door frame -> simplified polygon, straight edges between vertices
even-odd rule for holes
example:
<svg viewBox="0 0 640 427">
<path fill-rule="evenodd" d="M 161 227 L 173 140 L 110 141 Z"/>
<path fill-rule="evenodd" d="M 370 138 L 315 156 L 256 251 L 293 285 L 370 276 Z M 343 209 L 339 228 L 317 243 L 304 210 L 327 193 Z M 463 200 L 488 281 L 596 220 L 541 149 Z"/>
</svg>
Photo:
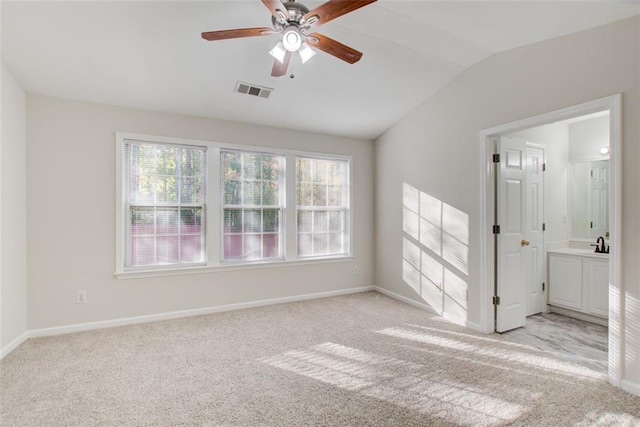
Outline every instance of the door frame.
<svg viewBox="0 0 640 427">
<path fill-rule="evenodd" d="M 493 299 L 495 270 L 494 261 L 494 237 L 493 233 L 495 196 L 492 159 L 493 153 L 492 138 L 523 130 L 606 110 L 610 111 L 610 180 L 609 217 L 611 234 L 610 241 L 611 252 L 609 256 L 609 343 L 608 356 L 609 382 L 619 388 L 622 375 L 623 349 L 623 320 L 622 313 L 623 307 L 621 279 L 622 221 L 622 137 L 621 117 L 622 99 L 621 93 L 602 98 L 494 127 L 480 131 L 480 180 L 481 213 L 479 226 L 480 234 L 480 293 L 481 297 L 480 326 L 483 333 L 492 333 L 494 329 L 494 312 Z"/>
</svg>

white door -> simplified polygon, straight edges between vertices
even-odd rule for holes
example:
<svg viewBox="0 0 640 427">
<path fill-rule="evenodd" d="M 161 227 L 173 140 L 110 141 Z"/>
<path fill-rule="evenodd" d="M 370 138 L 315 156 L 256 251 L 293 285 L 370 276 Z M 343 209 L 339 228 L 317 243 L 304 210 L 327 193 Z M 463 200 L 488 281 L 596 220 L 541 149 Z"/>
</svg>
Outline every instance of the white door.
<svg viewBox="0 0 640 427">
<path fill-rule="evenodd" d="M 497 294 L 500 299 L 496 307 L 496 331 L 501 332 L 524 326 L 525 322 L 527 304 L 526 299 L 525 271 L 526 261 L 524 255 L 526 192 L 525 182 L 526 174 L 526 141 L 503 137 L 498 140 L 498 151 L 500 155 L 497 171 L 497 223 L 500 227 L 497 245 Z"/>
<path fill-rule="evenodd" d="M 609 224 L 607 204 L 608 206 L 608 178 L 609 174 L 608 167 L 609 161 L 594 161 L 589 163 L 590 175 L 589 179 L 588 192 L 589 220 L 590 224 L 589 232 L 589 236 L 593 238 L 601 237 L 605 237 L 608 231 L 608 222 Z"/>
<path fill-rule="evenodd" d="M 543 199 L 544 191 L 544 176 L 543 172 L 544 158 L 544 150 L 542 146 L 526 143 L 526 176 L 525 231 L 524 240 L 529 243 L 523 247 L 525 262 L 525 277 L 527 293 L 527 305 L 526 316 L 543 312 L 545 303 L 545 294 L 543 290 L 543 284 L 545 280 L 544 263 L 545 258 L 543 225 L 544 211 Z"/>
</svg>

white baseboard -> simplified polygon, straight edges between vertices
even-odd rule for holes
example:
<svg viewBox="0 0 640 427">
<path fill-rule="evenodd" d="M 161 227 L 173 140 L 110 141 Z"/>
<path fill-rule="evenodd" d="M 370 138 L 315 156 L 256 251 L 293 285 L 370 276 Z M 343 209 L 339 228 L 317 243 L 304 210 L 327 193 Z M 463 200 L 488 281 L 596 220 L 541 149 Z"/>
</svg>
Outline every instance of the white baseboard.
<svg viewBox="0 0 640 427">
<path fill-rule="evenodd" d="M 548 305 L 550 313 L 555 313 L 585 321 L 597 324 L 604 326 L 608 326 L 608 319 L 606 318 L 592 315 L 565 308 L 552 305 Z"/>
<path fill-rule="evenodd" d="M 31 330 L 28 336 L 33 338 L 37 337 L 57 335 L 76 332 L 144 323 L 210 314 L 285 303 L 352 294 L 376 290 L 373 286 L 362 287 L 308 294 L 240 303 L 171 312 L 102 321 Z"/>
<path fill-rule="evenodd" d="M 19 336 L 8 344 L 0 349 L 0 360 L 2 359 L 20 345 L 27 340 L 30 336 L 29 331 L 26 331 Z"/>
<path fill-rule="evenodd" d="M 447 313 L 443 313 L 442 316 L 445 319 L 451 322 L 468 328 L 473 330 L 477 332 L 488 334 L 493 333 L 493 331 L 487 332 L 483 330 L 480 324 L 461 318 L 451 315 Z"/>
<path fill-rule="evenodd" d="M 640 384 L 636 383 L 626 380 L 622 380 L 620 385 L 623 390 L 628 392 L 637 396 L 640 396 Z"/>
<path fill-rule="evenodd" d="M 436 312 L 432 307 L 427 304 L 419 302 L 381 287 L 374 287 L 374 290 L 380 293 L 402 302 L 413 306 L 430 312 L 437 315 L 440 315 L 440 313 Z"/>
<path fill-rule="evenodd" d="M 375 287 L 376 291 L 392 298 L 440 316 L 453 323 L 467 327 L 478 332 L 482 332 L 480 325 L 476 323 L 450 315 L 447 313 L 440 313 L 436 311 L 430 306 L 428 304 L 419 302 L 381 287 Z"/>
</svg>

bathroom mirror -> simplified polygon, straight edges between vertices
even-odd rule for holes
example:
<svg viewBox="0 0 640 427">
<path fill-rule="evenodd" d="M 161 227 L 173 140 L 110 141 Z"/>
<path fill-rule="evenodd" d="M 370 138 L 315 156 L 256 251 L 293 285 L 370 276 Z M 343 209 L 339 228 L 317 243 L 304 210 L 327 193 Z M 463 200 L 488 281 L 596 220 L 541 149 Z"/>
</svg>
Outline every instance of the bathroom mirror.
<svg viewBox="0 0 640 427">
<path fill-rule="evenodd" d="M 593 240 L 601 236 L 608 240 L 609 234 L 609 159 L 602 160 L 575 162 L 570 164 L 569 175 L 569 193 L 570 197 L 569 210 L 569 215 L 571 219 L 571 240 Z"/>
</svg>

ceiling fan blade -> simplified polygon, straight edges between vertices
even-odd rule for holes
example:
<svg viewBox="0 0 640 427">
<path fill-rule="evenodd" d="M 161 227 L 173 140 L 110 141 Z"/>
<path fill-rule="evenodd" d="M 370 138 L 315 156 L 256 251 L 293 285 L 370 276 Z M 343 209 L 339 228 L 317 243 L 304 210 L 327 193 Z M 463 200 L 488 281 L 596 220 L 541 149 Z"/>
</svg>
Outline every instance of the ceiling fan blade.
<svg viewBox="0 0 640 427">
<path fill-rule="evenodd" d="M 359 61 L 363 54 L 358 51 L 335 40 L 317 33 L 311 33 L 307 39 L 307 43 L 314 47 L 351 64 Z"/>
<path fill-rule="evenodd" d="M 202 38 L 209 41 L 214 41 L 228 39 L 248 37 L 263 36 L 271 35 L 277 33 L 272 28 L 266 27 L 261 27 L 259 28 L 251 28 L 239 29 L 204 32 L 202 34 Z"/>
<path fill-rule="evenodd" d="M 287 71 L 288 66 L 293 52 L 287 51 L 284 58 L 282 63 L 277 60 L 278 59 L 274 60 L 271 76 L 276 77 L 280 77 L 285 75 Z"/>
<path fill-rule="evenodd" d="M 281 0 L 262 0 L 263 4 L 269 9 L 278 22 L 282 23 L 286 21 L 288 17 L 288 11 L 284 5 Z"/>
<path fill-rule="evenodd" d="M 378 0 L 329 0 L 329 1 L 310 11 L 304 15 L 303 20 L 309 27 L 315 27 L 321 25 L 337 18 L 374 2 Z"/>
</svg>

